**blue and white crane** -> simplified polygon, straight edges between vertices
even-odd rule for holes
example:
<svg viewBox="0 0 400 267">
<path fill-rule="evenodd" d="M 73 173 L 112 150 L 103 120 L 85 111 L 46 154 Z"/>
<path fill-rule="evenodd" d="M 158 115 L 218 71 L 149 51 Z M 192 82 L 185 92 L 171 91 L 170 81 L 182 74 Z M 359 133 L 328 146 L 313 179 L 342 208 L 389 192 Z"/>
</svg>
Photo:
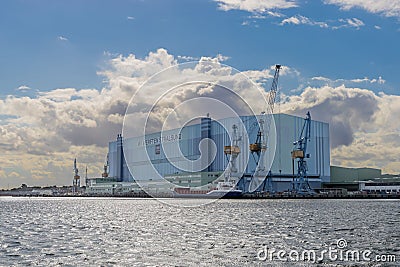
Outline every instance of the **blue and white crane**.
<svg viewBox="0 0 400 267">
<path fill-rule="evenodd" d="M 306 158 L 310 158 L 310 154 L 307 154 L 307 145 L 310 140 L 311 136 L 311 117 L 310 112 L 307 112 L 301 132 L 298 140 L 293 143 L 295 147 L 294 148 L 291 153 L 292 158 L 293 170 L 293 193 L 298 194 L 313 194 L 315 193 L 309 185 L 307 173 L 308 169 L 307 165 Z M 297 174 L 294 173 L 295 162 L 297 162 Z"/>
<path fill-rule="evenodd" d="M 265 166 L 265 159 L 267 147 L 271 124 L 278 87 L 279 72 L 281 68 L 281 65 L 275 65 L 275 71 L 274 76 L 269 94 L 267 110 L 269 110 L 269 114 L 265 116 L 265 112 L 262 112 L 259 121 L 258 119 L 259 130 L 257 135 L 256 142 L 249 145 L 249 148 L 254 158 L 254 154 L 256 154 L 258 158 L 256 162 L 257 165 L 254 173 L 251 178 L 248 189 L 249 192 L 254 192 L 259 189 L 264 182 L 268 182 L 267 189 L 264 185 L 264 191 L 272 192 L 272 183 L 271 179 L 266 180 L 267 176 L 271 173 L 269 169 Z"/>
</svg>

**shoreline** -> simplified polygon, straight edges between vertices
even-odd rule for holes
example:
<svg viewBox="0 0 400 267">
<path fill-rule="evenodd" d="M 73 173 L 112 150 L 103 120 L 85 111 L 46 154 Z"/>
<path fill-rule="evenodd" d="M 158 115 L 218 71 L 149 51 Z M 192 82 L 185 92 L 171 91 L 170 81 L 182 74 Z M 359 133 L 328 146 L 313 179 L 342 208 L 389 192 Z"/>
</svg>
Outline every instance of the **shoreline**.
<svg viewBox="0 0 400 267">
<path fill-rule="evenodd" d="M 230 198 L 228 197 L 222 197 L 222 199 L 367 199 L 400 199 L 400 194 L 366 194 L 344 195 L 281 195 L 244 194 L 243 196 Z M 55 198 L 59 197 L 80 198 L 130 198 L 134 199 L 145 198 L 158 198 L 181 199 L 220 199 L 215 197 L 192 197 L 178 196 L 162 195 L 152 196 L 145 194 L 134 194 L 136 195 L 128 194 L 111 195 L 109 194 L 92 194 L 70 195 L 28 195 L 4 194 L 0 194 L 0 197 L 19 197 L 38 198 L 42 197 Z"/>
</svg>

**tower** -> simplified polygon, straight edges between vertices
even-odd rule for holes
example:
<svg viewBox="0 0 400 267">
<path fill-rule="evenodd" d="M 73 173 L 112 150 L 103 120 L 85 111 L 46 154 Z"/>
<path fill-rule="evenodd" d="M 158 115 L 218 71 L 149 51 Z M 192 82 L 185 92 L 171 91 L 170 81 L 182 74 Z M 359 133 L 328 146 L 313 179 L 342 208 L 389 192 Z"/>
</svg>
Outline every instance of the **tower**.
<svg viewBox="0 0 400 267">
<path fill-rule="evenodd" d="M 73 193 L 76 194 L 79 192 L 80 186 L 80 176 L 78 175 L 78 171 L 76 157 L 74 160 L 74 169 L 73 186 Z"/>
<path fill-rule="evenodd" d="M 211 119 L 208 113 L 206 117 L 201 118 L 201 139 L 210 139 L 211 137 Z M 201 161 L 202 166 L 207 166 L 201 171 L 207 171 L 207 172 L 211 171 L 211 164 L 209 164 L 212 159 L 212 152 L 210 144 L 210 142 L 207 142 L 206 152 L 205 150 L 206 155 L 202 155 L 202 163 Z"/>
<path fill-rule="evenodd" d="M 88 189 L 88 187 L 90 183 L 90 179 L 88 177 L 88 169 L 86 164 L 85 182 L 85 188 L 86 186 L 85 191 L 87 187 Z"/>
<path fill-rule="evenodd" d="M 117 153 L 116 158 L 117 164 L 116 177 L 118 182 L 122 182 L 123 180 L 123 166 L 124 162 L 123 145 L 123 138 L 121 134 L 118 134 L 117 139 Z"/>
</svg>

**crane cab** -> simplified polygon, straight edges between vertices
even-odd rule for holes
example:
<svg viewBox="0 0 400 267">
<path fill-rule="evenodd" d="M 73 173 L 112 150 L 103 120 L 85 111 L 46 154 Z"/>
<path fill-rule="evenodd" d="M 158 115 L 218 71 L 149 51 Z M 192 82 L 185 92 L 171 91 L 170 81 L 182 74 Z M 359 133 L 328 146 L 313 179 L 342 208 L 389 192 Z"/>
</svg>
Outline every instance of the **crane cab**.
<svg viewBox="0 0 400 267">
<path fill-rule="evenodd" d="M 258 153 L 262 151 L 264 151 L 262 152 L 266 151 L 266 146 L 263 147 L 262 145 L 258 143 L 253 143 L 255 144 L 250 144 L 249 146 L 250 152 L 255 153 L 253 152 Z"/>
<path fill-rule="evenodd" d="M 304 151 L 302 150 L 293 150 L 291 153 L 291 155 L 293 159 L 298 158 L 304 158 Z"/>
<path fill-rule="evenodd" d="M 249 148 L 252 153 L 255 152 L 260 152 L 261 150 L 261 148 L 259 144 L 257 143 L 252 143 L 254 144 L 250 144 L 249 147 Z"/>
<path fill-rule="evenodd" d="M 224 146 L 224 153 L 227 155 L 237 155 L 240 153 L 240 149 L 239 146 L 232 145 L 234 146 Z"/>
<path fill-rule="evenodd" d="M 302 150 L 293 150 L 291 153 L 291 155 L 293 159 L 300 158 L 304 159 L 305 158 L 310 158 L 310 154 L 304 154 L 304 151 Z"/>
</svg>

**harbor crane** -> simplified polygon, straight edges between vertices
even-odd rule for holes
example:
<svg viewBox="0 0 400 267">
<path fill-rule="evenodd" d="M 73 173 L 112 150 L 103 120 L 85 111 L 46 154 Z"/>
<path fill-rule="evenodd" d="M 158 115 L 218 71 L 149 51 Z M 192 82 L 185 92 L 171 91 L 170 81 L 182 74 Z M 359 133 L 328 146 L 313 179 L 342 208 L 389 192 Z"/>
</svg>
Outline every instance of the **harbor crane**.
<svg viewBox="0 0 400 267">
<path fill-rule="evenodd" d="M 109 177 L 108 176 L 109 159 L 109 153 L 107 153 L 106 159 L 103 169 L 104 167 L 104 172 L 102 173 L 102 177 L 105 178 Z"/>
<path fill-rule="evenodd" d="M 268 98 L 268 104 L 267 109 L 269 109 L 270 113 L 269 115 L 265 116 L 265 112 L 262 112 L 257 124 L 259 125 L 259 129 L 255 143 L 250 144 L 249 147 L 250 151 L 254 159 L 257 154 L 256 166 L 257 165 L 256 169 L 254 173 L 251 178 L 248 190 L 251 192 L 257 191 L 263 182 L 267 183 L 268 187 L 264 185 L 263 191 L 273 192 L 272 183 L 272 179 L 267 179 L 266 180 L 267 176 L 271 176 L 271 172 L 267 168 L 264 163 L 265 155 L 267 148 L 268 139 L 270 132 L 271 122 L 273 114 L 276 97 L 278 89 L 278 85 L 279 73 L 281 69 L 281 65 L 276 64 L 275 67 L 275 71 L 274 76 Z"/>
<path fill-rule="evenodd" d="M 224 182 L 218 184 L 224 186 L 225 188 L 229 187 L 233 189 L 235 189 L 238 177 L 238 170 L 236 166 L 236 162 L 240 152 L 239 142 L 241 141 L 241 137 L 238 137 L 237 131 L 238 127 L 234 124 L 232 127 L 233 131 L 232 136 L 232 145 L 226 146 L 224 146 L 224 153 L 227 157 L 229 161 L 227 169 L 225 175 Z"/>
<path fill-rule="evenodd" d="M 307 145 L 310 140 L 311 130 L 311 117 L 310 112 L 307 112 L 301 132 L 298 140 L 293 143 L 295 147 L 291 153 L 293 170 L 293 193 L 298 194 L 314 194 L 314 192 L 311 188 L 308 181 L 307 172 L 308 170 L 307 165 L 306 158 L 310 158 L 310 156 L 307 152 Z M 297 161 L 297 173 L 295 176 L 294 171 L 295 161 Z"/>
</svg>

